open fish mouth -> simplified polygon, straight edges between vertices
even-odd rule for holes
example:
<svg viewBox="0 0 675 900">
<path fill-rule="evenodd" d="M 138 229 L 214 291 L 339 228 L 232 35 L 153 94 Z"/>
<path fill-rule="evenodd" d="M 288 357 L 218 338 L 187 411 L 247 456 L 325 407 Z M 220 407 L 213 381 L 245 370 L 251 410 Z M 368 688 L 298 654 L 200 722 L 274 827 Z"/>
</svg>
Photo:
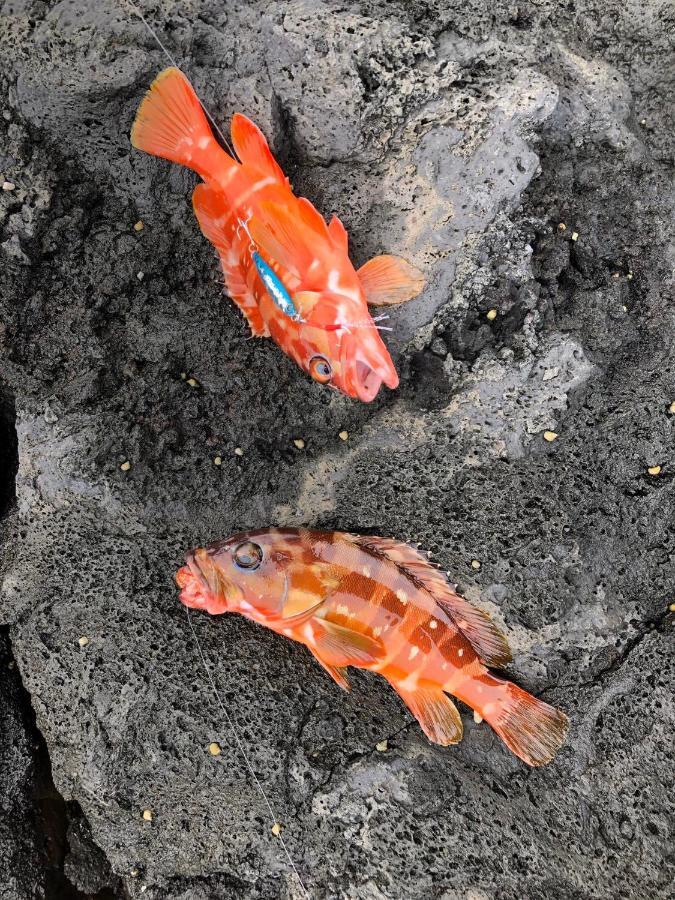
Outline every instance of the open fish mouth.
<svg viewBox="0 0 675 900">
<path fill-rule="evenodd" d="M 215 586 L 208 577 L 209 573 L 213 574 L 213 565 L 207 566 L 207 573 L 203 570 L 200 564 L 200 559 L 204 559 L 206 551 L 190 551 L 186 556 L 186 564 L 179 569 L 175 577 L 176 582 L 181 590 L 179 596 L 180 602 L 191 608 L 208 610 L 215 604 L 222 604 L 223 600 L 219 590 L 214 590 Z"/>
<path fill-rule="evenodd" d="M 383 380 L 377 372 L 367 364 L 357 359 L 354 372 L 354 387 L 359 399 L 364 402 L 370 402 L 375 398 L 381 387 Z"/>
</svg>

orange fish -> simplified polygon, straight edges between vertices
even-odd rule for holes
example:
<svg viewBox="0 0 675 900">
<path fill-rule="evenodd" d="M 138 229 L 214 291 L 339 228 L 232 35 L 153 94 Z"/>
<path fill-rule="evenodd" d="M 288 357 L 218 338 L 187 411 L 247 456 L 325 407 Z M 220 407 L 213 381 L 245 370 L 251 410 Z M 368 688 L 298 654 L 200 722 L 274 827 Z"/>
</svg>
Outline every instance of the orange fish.
<svg viewBox="0 0 675 900">
<path fill-rule="evenodd" d="M 183 605 L 213 613 L 236 612 L 305 645 L 339 685 L 349 690 L 346 668 L 350 665 L 382 674 L 398 693 L 431 741 L 444 745 L 457 743 L 462 737 L 462 721 L 449 693 L 473 708 L 476 720 L 485 719 L 515 755 L 533 767 L 549 762 L 563 743 L 568 727 L 567 716 L 512 683 L 489 672 L 487 666 L 501 667 L 512 659 L 507 642 L 488 616 L 469 604 L 419 552 L 408 545 L 384 538 L 296 528 L 272 528 L 242 533 L 188 554 L 187 563 L 175 575 Z"/>
<path fill-rule="evenodd" d="M 367 307 L 401 303 L 419 294 L 425 282 L 420 272 L 398 257 L 386 255 L 375 257 L 356 271 L 349 259 L 347 231 L 335 215 L 328 224 L 307 199 L 296 197 L 257 125 L 238 112 L 232 119 L 231 138 L 238 161 L 217 143 L 198 97 L 184 74 L 177 68 L 167 68 L 156 77 L 139 108 L 130 136 L 134 147 L 193 169 L 204 180 L 193 191 L 193 208 L 202 231 L 219 253 L 228 293 L 246 317 L 254 336 L 271 336 L 282 350 L 316 381 L 331 385 L 351 397 L 371 402 L 383 382 L 392 389 L 398 387 L 398 374 Z"/>
</svg>

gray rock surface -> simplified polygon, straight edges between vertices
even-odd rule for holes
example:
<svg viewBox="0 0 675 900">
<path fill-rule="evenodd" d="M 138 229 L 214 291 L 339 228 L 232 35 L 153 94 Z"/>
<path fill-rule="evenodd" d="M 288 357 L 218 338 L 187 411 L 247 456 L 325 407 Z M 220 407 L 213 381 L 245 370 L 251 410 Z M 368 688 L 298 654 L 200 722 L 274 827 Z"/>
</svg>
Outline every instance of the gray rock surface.
<svg viewBox="0 0 675 900">
<path fill-rule="evenodd" d="M 419 541 L 508 632 L 514 652 L 512 676 L 571 715 L 570 740 L 552 765 L 532 772 L 512 757 L 488 728 L 465 717 L 465 739 L 454 749 L 432 747 L 382 680 L 356 675 L 352 695 L 341 694 L 302 649 L 238 618 L 192 619 L 221 694 L 284 827 L 282 835 L 312 897 L 366 900 L 670 897 L 673 891 L 673 694 L 674 508 L 675 306 L 673 302 L 673 20 L 667 4 L 446 2 L 160 2 L 142 7 L 219 122 L 241 108 L 264 127 L 297 190 L 345 220 L 357 264 L 383 249 L 406 255 L 429 275 L 424 296 L 391 315 L 402 388 L 366 408 L 312 384 L 271 342 L 249 341 L 238 311 L 222 295 L 216 263 L 191 214 L 192 174 L 131 150 L 127 134 L 141 95 L 165 59 L 123 1 L 13 2 L 1 6 L 2 94 L 0 176 L 15 187 L 0 193 L 0 384 L 4 404 L 15 400 L 19 458 L 15 507 L 5 523 L 1 614 L 64 800 L 83 814 L 71 822 L 66 877 L 82 891 L 154 898 L 282 898 L 302 896 L 202 668 L 171 578 L 187 548 L 241 529 L 283 522 L 355 530 Z M 29 747 L 9 728 L 0 738 L 5 752 L 28 765 Z M 6 897 L 50 895 L 37 860 L 31 895 L 9 888 Z M 123 879 L 116 887 L 102 861 Z"/>
</svg>

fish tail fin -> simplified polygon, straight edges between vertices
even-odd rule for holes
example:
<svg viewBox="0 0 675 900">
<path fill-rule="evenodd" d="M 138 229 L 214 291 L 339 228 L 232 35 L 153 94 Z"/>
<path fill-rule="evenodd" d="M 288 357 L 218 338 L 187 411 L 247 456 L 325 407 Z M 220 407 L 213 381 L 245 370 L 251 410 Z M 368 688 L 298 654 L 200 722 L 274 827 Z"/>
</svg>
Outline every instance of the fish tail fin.
<svg viewBox="0 0 675 900">
<path fill-rule="evenodd" d="M 486 693 L 492 697 L 483 703 L 469 703 L 491 726 L 513 753 L 530 766 L 544 765 L 552 760 L 564 742 L 570 721 L 563 712 L 538 699 L 513 683 L 488 676 L 497 689 Z"/>
<path fill-rule="evenodd" d="M 194 170 L 205 180 L 212 179 L 225 158 L 230 159 L 216 141 L 198 97 L 184 73 L 176 67 L 170 67 L 159 73 L 152 83 L 139 107 L 131 132 L 131 143 L 135 148 L 186 166 Z"/>
</svg>

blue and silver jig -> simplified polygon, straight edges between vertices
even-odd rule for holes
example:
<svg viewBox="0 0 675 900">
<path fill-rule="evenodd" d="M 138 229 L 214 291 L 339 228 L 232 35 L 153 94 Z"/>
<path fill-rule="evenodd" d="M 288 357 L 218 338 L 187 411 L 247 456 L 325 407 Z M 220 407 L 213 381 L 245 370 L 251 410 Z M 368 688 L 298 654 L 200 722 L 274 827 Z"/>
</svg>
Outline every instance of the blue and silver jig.
<svg viewBox="0 0 675 900">
<path fill-rule="evenodd" d="M 256 249 L 252 254 L 252 259 L 260 277 L 266 289 L 273 300 L 283 313 L 295 320 L 299 320 L 300 317 L 289 293 L 279 278 L 273 270 L 262 258 Z"/>
</svg>

